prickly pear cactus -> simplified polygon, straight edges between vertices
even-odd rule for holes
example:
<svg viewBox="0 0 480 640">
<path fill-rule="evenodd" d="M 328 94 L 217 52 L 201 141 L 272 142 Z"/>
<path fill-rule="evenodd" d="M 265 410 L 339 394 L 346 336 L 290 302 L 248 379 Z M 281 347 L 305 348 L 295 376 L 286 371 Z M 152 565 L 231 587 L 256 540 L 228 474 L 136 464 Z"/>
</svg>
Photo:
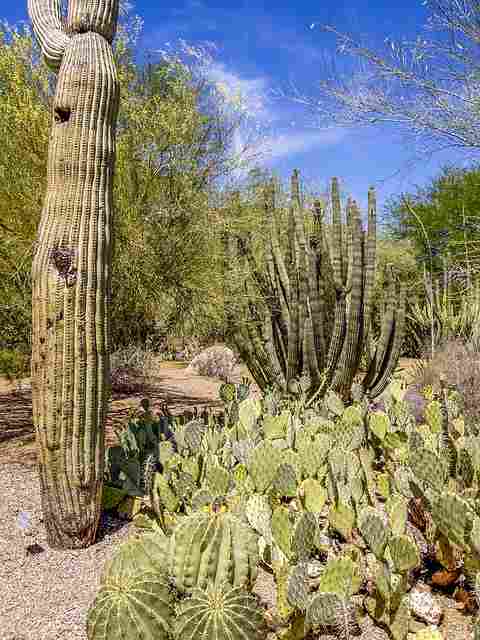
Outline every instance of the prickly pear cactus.
<svg viewBox="0 0 480 640">
<path fill-rule="evenodd" d="M 104 467 L 104 432 L 108 393 L 110 326 L 109 306 L 112 251 L 112 192 L 115 156 L 115 131 L 119 102 L 119 86 L 111 44 L 117 27 L 119 0 L 69 0 L 67 20 L 61 18 L 60 2 L 49 0 L 28 0 L 28 11 L 46 63 L 58 76 L 53 106 L 53 118 L 48 160 L 47 188 L 32 266 L 32 390 L 33 418 L 38 449 L 42 506 L 49 547 L 78 548 L 90 546 L 95 540 L 100 515 Z"/>
</svg>

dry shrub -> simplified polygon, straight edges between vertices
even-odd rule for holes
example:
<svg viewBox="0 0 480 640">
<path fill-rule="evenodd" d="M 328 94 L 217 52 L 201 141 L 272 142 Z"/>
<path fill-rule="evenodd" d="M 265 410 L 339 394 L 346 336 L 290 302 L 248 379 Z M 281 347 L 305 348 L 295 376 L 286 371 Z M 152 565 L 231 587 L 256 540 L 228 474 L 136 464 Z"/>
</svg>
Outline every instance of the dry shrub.
<svg viewBox="0 0 480 640">
<path fill-rule="evenodd" d="M 226 381 L 230 379 L 234 372 L 234 370 L 238 363 L 238 359 L 235 353 L 227 347 L 219 345 L 215 345 L 204 350 L 192 360 L 186 370 L 199 375 L 210 377 L 219 378 Z"/>
<path fill-rule="evenodd" d="M 415 388 L 420 389 L 425 386 L 432 386 L 438 393 L 440 389 L 439 382 L 441 375 L 449 386 L 453 386 L 462 394 L 464 401 L 464 416 L 472 420 L 477 420 L 480 416 L 480 388 L 478 382 L 480 378 L 480 354 L 472 344 L 466 343 L 458 337 L 447 341 L 437 347 L 433 356 L 427 352 L 421 364 L 417 366 L 412 383 Z"/>
<path fill-rule="evenodd" d="M 110 378 L 112 389 L 112 393 L 121 395 L 142 394 L 147 394 L 151 385 L 152 379 L 156 372 L 156 362 L 153 352 L 138 346 L 134 345 L 118 350 L 111 355 L 110 370 Z"/>
</svg>

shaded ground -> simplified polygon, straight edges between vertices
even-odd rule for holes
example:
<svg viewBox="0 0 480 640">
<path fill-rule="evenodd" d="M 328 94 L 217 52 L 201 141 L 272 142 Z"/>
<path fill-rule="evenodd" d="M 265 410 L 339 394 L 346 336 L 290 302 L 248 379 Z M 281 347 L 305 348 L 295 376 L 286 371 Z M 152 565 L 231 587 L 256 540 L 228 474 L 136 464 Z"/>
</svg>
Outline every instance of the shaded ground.
<svg viewBox="0 0 480 640">
<path fill-rule="evenodd" d="M 124 422 L 132 408 L 137 408 L 141 399 L 146 396 L 150 398 L 152 407 L 166 402 L 171 413 L 176 416 L 194 408 L 216 407 L 220 410 L 222 404 L 218 397 L 218 391 L 222 381 L 194 374 L 169 363 L 163 363 L 147 392 L 129 395 L 128 396 L 115 394 L 111 400 L 106 425 L 106 445 L 110 446 L 117 443 L 116 436 L 113 427 Z M 32 419 L 32 402 L 28 379 L 22 380 L 22 391 L 18 393 L 15 385 L 0 377 L 0 464 L 17 462 L 29 466 L 34 466 L 36 462 L 36 452 Z M 240 367 L 233 380 L 238 383 L 242 376 L 248 373 Z M 258 393 L 258 389 L 252 383 L 252 393 Z"/>
<path fill-rule="evenodd" d="M 222 404 L 218 398 L 218 391 L 222 381 L 196 375 L 172 363 L 162 363 L 158 370 L 158 374 L 152 381 L 152 385 L 147 394 L 141 393 L 127 396 L 114 395 L 111 401 L 106 426 L 106 443 L 109 447 L 117 442 L 113 426 L 124 422 L 132 408 L 138 407 L 140 401 L 146 394 L 150 398 L 153 407 L 158 403 L 166 402 L 171 413 L 177 415 L 197 407 L 216 407 L 221 408 Z M 36 452 L 32 419 L 31 391 L 28 387 L 29 380 L 22 381 L 23 389 L 19 395 L 15 386 L 0 376 L 0 464 L 8 462 L 16 462 L 29 466 L 34 466 L 36 462 Z M 399 364 L 400 369 L 408 369 L 418 361 L 402 357 Z M 247 370 L 238 368 L 233 380 L 238 383 L 242 376 L 247 374 Z M 252 393 L 256 395 L 260 390 L 252 383 Z"/>
</svg>

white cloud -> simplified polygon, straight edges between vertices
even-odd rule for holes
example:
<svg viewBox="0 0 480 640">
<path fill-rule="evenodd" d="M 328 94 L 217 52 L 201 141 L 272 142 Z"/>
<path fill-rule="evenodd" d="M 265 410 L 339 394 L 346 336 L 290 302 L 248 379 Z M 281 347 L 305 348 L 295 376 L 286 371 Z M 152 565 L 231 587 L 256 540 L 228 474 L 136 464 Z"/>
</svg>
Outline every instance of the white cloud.
<svg viewBox="0 0 480 640">
<path fill-rule="evenodd" d="M 244 112 L 247 116 L 263 120 L 267 120 L 271 119 L 272 115 L 267 104 L 267 99 L 268 81 L 266 77 L 260 76 L 248 79 L 243 77 L 231 70 L 228 70 L 223 63 L 213 62 L 206 71 L 210 80 L 216 83 L 217 89 L 224 97 L 228 103 Z"/>
<path fill-rule="evenodd" d="M 309 151 L 316 147 L 334 145 L 341 141 L 346 136 L 346 131 L 338 128 L 313 133 L 309 131 L 276 135 L 268 138 L 262 142 L 262 147 L 270 159 L 277 159 L 292 154 Z"/>
</svg>

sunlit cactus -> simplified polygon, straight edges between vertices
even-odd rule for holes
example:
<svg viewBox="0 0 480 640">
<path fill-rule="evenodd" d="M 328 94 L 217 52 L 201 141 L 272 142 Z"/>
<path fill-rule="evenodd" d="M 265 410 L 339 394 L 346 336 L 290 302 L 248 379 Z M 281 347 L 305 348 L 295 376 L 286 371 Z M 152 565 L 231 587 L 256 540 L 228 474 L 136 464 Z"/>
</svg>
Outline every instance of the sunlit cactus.
<svg viewBox="0 0 480 640">
<path fill-rule="evenodd" d="M 363 232 L 360 212 L 355 202 L 349 198 L 346 207 L 346 223 L 342 222 L 338 180 L 333 177 L 331 194 L 332 214 L 331 228 L 327 230 L 323 222 L 323 208 L 319 200 L 314 203 L 313 225 L 307 219 L 300 196 L 298 170 L 292 175 L 286 251 L 282 246 L 278 216 L 275 207 L 273 182 L 265 193 L 265 222 L 269 232 L 265 248 L 265 268 L 261 269 L 248 242 L 243 238 L 238 238 L 239 255 L 251 277 L 243 280 L 248 320 L 244 321 L 243 316 L 230 314 L 230 332 L 239 352 L 262 391 L 272 386 L 295 396 L 302 388 L 301 380 L 306 376 L 308 380 L 307 390 L 309 395 L 324 393 L 329 386 L 347 401 L 351 401 L 351 389 L 365 351 L 368 358 L 368 370 L 361 383 L 362 392 L 372 399 L 384 392 L 397 363 L 403 339 L 405 320 L 405 285 L 401 285 L 398 297 L 392 270 L 387 271 L 388 286 L 386 308 L 378 341 L 374 350 L 371 333 L 372 297 L 375 273 L 376 233 L 376 201 L 373 187 L 368 191 L 368 229 Z M 233 294 L 239 299 L 240 292 Z"/>
<path fill-rule="evenodd" d="M 112 191 L 115 155 L 115 131 L 119 102 L 119 87 L 111 43 L 117 26 L 119 0 L 70 0 L 67 18 L 61 16 L 59 0 L 28 0 L 29 14 L 46 63 L 58 75 L 48 156 L 47 187 L 32 268 L 32 384 L 33 418 L 37 439 L 43 514 L 49 546 L 60 548 L 79 548 L 94 543 L 100 515 L 104 465 L 104 435 L 109 367 L 110 333 L 109 307 L 112 249 Z"/>
</svg>

